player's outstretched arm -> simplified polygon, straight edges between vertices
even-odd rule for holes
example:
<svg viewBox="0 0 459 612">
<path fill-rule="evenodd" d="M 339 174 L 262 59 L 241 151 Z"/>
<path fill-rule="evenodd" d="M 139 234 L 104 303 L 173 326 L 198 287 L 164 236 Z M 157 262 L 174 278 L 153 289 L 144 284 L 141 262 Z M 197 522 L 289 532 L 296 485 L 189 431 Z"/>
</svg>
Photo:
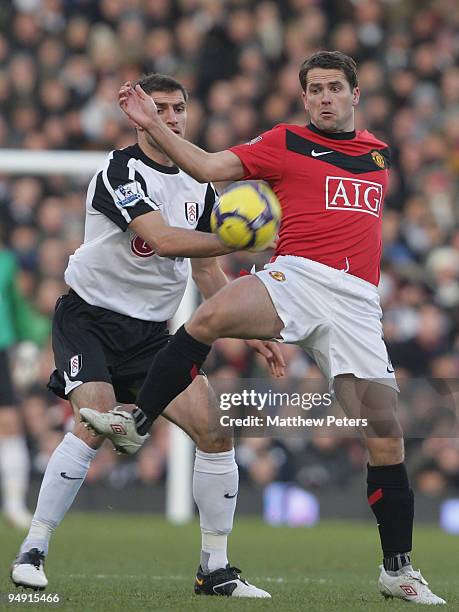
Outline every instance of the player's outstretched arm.
<svg viewBox="0 0 459 612">
<path fill-rule="evenodd" d="M 234 181 L 243 178 L 244 171 L 241 161 L 232 151 L 223 151 L 215 153 L 208 153 L 172 132 L 161 120 L 158 114 L 156 106 L 151 96 L 145 93 L 139 84 L 134 89 L 128 81 L 121 88 L 119 92 L 119 103 L 121 108 L 134 123 L 147 131 L 167 155 L 181 168 L 191 176 L 202 183 L 216 181 Z"/>
<path fill-rule="evenodd" d="M 214 234 L 174 227 L 167 224 L 159 211 L 152 211 L 136 218 L 129 224 L 130 228 L 147 243 L 158 255 L 166 257 L 181 257 L 202 258 L 213 257 L 230 253 L 237 250 L 223 245 Z"/>
</svg>

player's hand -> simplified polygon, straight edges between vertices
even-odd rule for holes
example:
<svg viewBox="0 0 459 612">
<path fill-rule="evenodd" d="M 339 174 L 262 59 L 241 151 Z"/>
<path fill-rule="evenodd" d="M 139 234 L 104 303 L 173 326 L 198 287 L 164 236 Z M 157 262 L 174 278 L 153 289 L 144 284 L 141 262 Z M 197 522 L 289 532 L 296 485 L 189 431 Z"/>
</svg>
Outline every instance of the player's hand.
<svg viewBox="0 0 459 612">
<path fill-rule="evenodd" d="M 134 89 L 128 80 L 119 90 L 119 104 L 121 108 L 132 121 L 141 128 L 148 129 L 158 118 L 158 113 L 156 105 L 151 96 L 145 93 L 138 83 Z"/>
<path fill-rule="evenodd" d="M 272 375 L 277 378 L 284 376 L 286 364 L 279 344 L 273 341 L 251 340 L 246 340 L 246 344 L 255 350 L 265 358 L 267 362 Z"/>
</svg>

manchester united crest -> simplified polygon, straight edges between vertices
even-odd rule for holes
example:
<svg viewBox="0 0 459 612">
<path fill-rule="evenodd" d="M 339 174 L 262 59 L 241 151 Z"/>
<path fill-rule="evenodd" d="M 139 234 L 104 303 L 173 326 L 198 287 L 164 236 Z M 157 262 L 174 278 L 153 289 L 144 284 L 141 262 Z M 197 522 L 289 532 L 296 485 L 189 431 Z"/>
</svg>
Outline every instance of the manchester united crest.
<svg viewBox="0 0 459 612">
<path fill-rule="evenodd" d="M 282 282 L 286 280 L 285 274 L 283 272 L 279 271 L 270 271 L 269 274 L 273 279 L 279 282 Z"/>
<path fill-rule="evenodd" d="M 385 160 L 383 156 L 379 151 L 375 150 L 370 153 L 374 162 L 379 168 L 384 169 L 386 164 L 385 165 Z"/>
</svg>

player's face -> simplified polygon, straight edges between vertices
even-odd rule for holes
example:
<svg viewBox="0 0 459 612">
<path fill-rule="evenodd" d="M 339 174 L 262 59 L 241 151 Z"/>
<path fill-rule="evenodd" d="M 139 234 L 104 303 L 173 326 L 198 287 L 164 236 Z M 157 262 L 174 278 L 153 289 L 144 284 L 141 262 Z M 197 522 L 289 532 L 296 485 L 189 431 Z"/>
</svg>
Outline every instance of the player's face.
<svg viewBox="0 0 459 612">
<path fill-rule="evenodd" d="M 187 114 L 186 107 L 186 103 L 182 91 L 178 90 L 173 92 L 167 92 L 155 91 L 150 94 L 157 107 L 160 118 L 173 132 L 182 137 L 185 135 Z M 146 138 L 150 145 L 157 148 L 156 144 L 151 138 L 148 133 L 144 132 Z"/>
<path fill-rule="evenodd" d="M 311 121 L 318 128 L 326 132 L 339 132 L 352 131 L 354 127 L 354 108 L 358 103 L 360 93 L 358 87 L 351 89 L 343 71 L 336 69 L 329 69 L 313 68 L 308 72 L 306 90 L 303 94 L 304 107 L 309 113 Z"/>
</svg>

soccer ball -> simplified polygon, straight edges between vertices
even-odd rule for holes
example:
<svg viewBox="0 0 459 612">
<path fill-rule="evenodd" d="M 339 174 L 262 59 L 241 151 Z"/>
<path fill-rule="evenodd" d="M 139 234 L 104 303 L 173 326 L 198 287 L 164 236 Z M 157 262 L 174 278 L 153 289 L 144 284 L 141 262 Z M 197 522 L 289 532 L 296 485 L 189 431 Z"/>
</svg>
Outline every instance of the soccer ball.
<svg viewBox="0 0 459 612">
<path fill-rule="evenodd" d="M 255 251 L 260 251 L 266 248 L 275 238 L 279 228 L 281 216 L 281 207 L 275 194 L 265 183 L 253 181 L 237 182 L 221 194 L 215 205 L 212 212 L 210 221 L 212 230 L 226 246 Z"/>
</svg>

